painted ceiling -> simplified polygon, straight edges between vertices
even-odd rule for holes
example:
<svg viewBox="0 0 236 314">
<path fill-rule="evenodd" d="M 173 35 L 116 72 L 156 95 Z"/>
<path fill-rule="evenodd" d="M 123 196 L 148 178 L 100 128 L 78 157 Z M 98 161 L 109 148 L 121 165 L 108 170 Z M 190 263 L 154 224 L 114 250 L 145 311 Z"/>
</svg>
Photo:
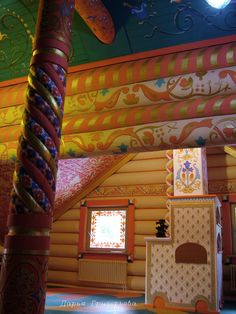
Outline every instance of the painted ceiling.
<svg viewBox="0 0 236 314">
<path fill-rule="evenodd" d="M 118 0 L 114 1 L 110 0 L 103 0 L 105 6 L 110 13 L 114 22 L 116 33 L 115 39 L 111 44 L 106 45 L 99 41 L 92 33 L 77 12 L 74 14 L 74 24 L 71 55 L 70 58 L 70 66 L 74 66 L 117 57 L 159 49 L 194 42 L 226 36 L 235 34 L 236 30 L 236 2 L 231 0 L 231 4 L 223 10 L 217 10 L 209 6 L 205 0 L 192 1 L 188 0 L 166 0 L 162 1 L 144 0 Z M 32 44 L 34 39 L 34 30 L 37 17 L 38 0 L 1 0 L 0 9 L 0 82 L 6 80 L 27 75 L 31 53 Z M 96 18 L 96 12 L 91 10 L 89 18 L 91 20 Z"/>
</svg>

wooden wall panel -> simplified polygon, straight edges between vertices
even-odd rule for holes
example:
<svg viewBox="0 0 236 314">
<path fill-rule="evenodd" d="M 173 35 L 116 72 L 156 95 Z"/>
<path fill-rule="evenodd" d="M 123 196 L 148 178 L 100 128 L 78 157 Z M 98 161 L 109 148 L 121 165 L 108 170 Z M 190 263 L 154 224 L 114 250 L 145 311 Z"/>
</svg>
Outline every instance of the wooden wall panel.
<svg viewBox="0 0 236 314">
<path fill-rule="evenodd" d="M 135 234 L 134 239 L 134 245 L 137 246 L 145 246 L 146 242 L 145 244 L 145 238 L 148 237 L 146 234 Z"/>
<path fill-rule="evenodd" d="M 135 200 L 135 208 L 138 209 L 152 208 L 157 209 L 161 209 L 166 208 L 166 204 L 167 198 L 166 196 L 154 196 L 150 197 L 136 197 Z"/>
<path fill-rule="evenodd" d="M 56 222 L 53 223 L 51 235 L 51 245 L 49 263 L 48 283 L 54 284 L 78 286 L 78 250 L 79 230 L 80 208 L 73 207 L 59 218 Z"/>
<path fill-rule="evenodd" d="M 119 173 L 136 173 L 138 168 L 141 172 L 148 171 L 163 171 L 161 170 L 165 169 L 166 163 L 166 158 L 162 158 L 162 159 L 138 160 L 134 160 L 129 162 L 119 169 L 120 170 L 116 172 Z"/>
<path fill-rule="evenodd" d="M 48 274 L 48 283 L 53 283 L 61 285 L 74 285 L 74 286 L 78 285 L 78 273 L 76 272 L 70 272 L 59 270 L 61 271 L 57 271 L 49 269 Z"/>
<path fill-rule="evenodd" d="M 128 266 L 128 276 L 145 276 L 145 260 L 143 261 L 134 261 L 133 263 L 129 263 Z"/>
<path fill-rule="evenodd" d="M 222 165 L 218 167 L 214 167 L 208 166 L 208 174 L 209 180 L 229 180 L 236 179 L 236 165 L 234 166 L 227 167 L 227 165 Z"/>
<path fill-rule="evenodd" d="M 138 153 L 133 159 L 134 160 L 142 160 L 153 159 L 166 158 L 166 151 L 164 150 L 162 151 L 145 152 Z"/>
<path fill-rule="evenodd" d="M 55 244 L 51 244 L 50 248 L 50 252 L 51 256 L 56 257 L 72 257 L 76 258 L 78 253 L 78 246 L 76 245 L 71 245 Z"/>
<path fill-rule="evenodd" d="M 235 199 L 236 193 L 236 158 L 225 152 L 223 147 L 219 147 L 215 148 L 207 148 L 207 156 L 208 174 L 208 178 L 209 194 L 216 194 L 221 201 L 223 196 L 228 196 L 225 202 L 222 202 L 222 224 L 223 228 L 222 233 L 223 255 L 223 261 L 225 261 L 229 255 L 233 255 L 232 246 L 232 238 L 231 221 L 230 204 L 230 200 Z M 229 285 L 229 281 L 224 270 L 223 279 L 223 296 L 226 298 L 232 298 L 231 291 Z"/>
<path fill-rule="evenodd" d="M 213 155 L 224 154 L 224 148 L 222 147 L 207 147 L 207 155 L 210 156 L 208 155 Z"/>
<path fill-rule="evenodd" d="M 137 260 L 146 260 L 146 248 L 144 245 L 143 247 L 139 246 L 135 246 L 134 249 L 134 259 Z"/>
<path fill-rule="evenodd" d="M 212 154 L 211 155 L 209 154 L 207 158 L 207 163 L 209 168 L 216 167 L 226 167 L 235 166 L 236 164 L 236 158 L 228 154 L 224 153 L 222 154 L 217 154 L 217 156 Z"/>
<path fill-rule="evenodd" d="M 60 217 L 60 220 L 77 220 L 77 222 L 80 218 L 80 209 L 78 208 L 75 208 L 71 209 L 64 214 Z"/>
<path fill-rule="evenodd" d="M 74 233 L 79 232 L 79 224 L 77 219 L 76 221 L 70 220 L 57 220 L 59 221 L 55 221 L 52 226 L 52 232 L 61 233 Z"/>
<path fill-rule="evenodd" d="M 51 235 L 51 243 L 54 244 L 72 244 L 77 245 L 78 243 L 79 234 L 77 233 L 61 233 L 63 232 L 56 233 L 52 232 Z"/>
<path fill-rule="evenodd" d="M 128 288 L 132 290 L 143 291 L 145 291 L 145 281 L 143 277 L 144 276 L 128 276 Z"/>
<path fill-rule="evenodd" d="M 165 181 L 166 175 L 166 171 L 165 170 L 163 171 L 148 171 L 150 172 L 145 171 L 133 172 L 132 174 L 128 173 L 118 173 L 114 174 L 104 181 L 101 185 L 102 186 L 115 186 L 128 185 L 145 184 L 164 183 Z"/>
<path fill-rule="evenodd" d="M 158 219 L 162 218 L 166 215 L 167 211 L 167 208 L 159 209 L 153 208 L 151 209 L 136 209 L 135 212 L 135 220 L 148 221 L 152 220 L 155 221 Z M 165 204 L 166 203 L 162 204 L 165 205 Z"/>
<path fill-rule="evenodd" d="M 57 257 L 50 256 L 49 261 L 49 269 L 52 270 L 57 270 L 59 271 L 63 269 L 65 271 L 76 272 L 77 274 L 78 270 L 78 263 L 77 259 L 73 258 Z"/>
<path fill-rule="evenodd" d="M 136 221 L 135 224 L 135 234 L 145 234 L 149 236 L 155 236 L 155 222 L 157 221 Z"/>
</svg>

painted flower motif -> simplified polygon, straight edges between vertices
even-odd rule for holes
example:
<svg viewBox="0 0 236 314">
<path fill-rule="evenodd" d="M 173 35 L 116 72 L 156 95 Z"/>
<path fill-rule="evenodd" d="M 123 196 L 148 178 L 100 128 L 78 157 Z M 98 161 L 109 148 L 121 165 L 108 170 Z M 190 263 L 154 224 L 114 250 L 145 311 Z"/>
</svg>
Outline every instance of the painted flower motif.
<svg viewBox="0 0 236 314">
<path fill-rule="evenodd" d="M 200 80 L 202 80 L 207 73 L 207 71 L 200 71 L 196 73 L 196 76 L 199 77 Z"/>
<path fill-rule="evenodd" d="M 163 84 L 165 84 L 165 80 L 162 78 L 160 79 L 158 79 L 155 84 L 156 86 L 161 87 L 162 87 Z"/>
<path fill-rule="evenodd" d="M 66 153 L 68 155 L 72 157 L 75 157 L 76 155 L 76 151 L 70 148 Z"/>
<path fill-rule="evenodd" d="M 8 38 L 7 34 L 1 33 L 0 31 L 0 41 L 3 41 Z"/>
<path fill-rule="evenodd" d="M 118 146 L 121 152 L 127 152 L 128 146 L 123 143 L 119 146 Z"/>
<path fill-rule="evenodd" d="M 206 139 L 205 139 L 200 136 L 198 137 L 200 138 L 196 139 L 196 141 L 197 145 L 203 147 L 201 146 L 205 146 L 206 142 Z"/>
<path fill-rule="evenodd" d="M 47 147 L 48 148 L 54 148 L 55 147 L 53 141 L 52 142 L 51 138 L 47 138 L 45 142 L 45 144 Z"/>
<path fill-rule="evenodd" d="M 16 162 L 17 158 L 16 155 L 11 155 L 10 158 L 11 161 Z"/>
<path fill-rule="evenodd" d="M 53 94 L 59 104 L 61 104 L 63 101 L 61 96 L 59 92 L 58 91 L 57 89 L 57 93 L 55 93 Z"/>
<path fill-rule="evenodd" d="M 130 9 L 131 14 L 136 16 L 138 18 L 136 19 L 142 20 L 146 18 L 147 17 L 148 17 L 147 3 L 143 2 L 141 2 L 141 4 L 139 6 L 131 5 L 125 2 L 124 5 L 125 6 L 129 7 Z"/>
<path fill-rule="evenodd" d="M 34 191 L 34 195 L 37 201 L 43 201 L 44 197 L 44 193 L 40 190 L 38 189 Z"/>
<path fill-rule="evenodd" d="M 57 87 L 53 84 L 52 85 L 52 91 L 54 96 L 60 96 L 60 93 Z"/>
<path fill-rule="evenodd" d="M 193 80 L 191 77 L 187 79 L 186 78 L 182 78 L 179 84 L 183 90 L 185 90 L 191 88 L 193 84 Z"/>
<path fill-rule="evenodd" d="M 187 160 L 184 164 L 185 168 L 183 168 L 183 172 L 189 171 L 187 172 L 193 172 L 193 168 L 189 166 L 192 164 L 188 161 Z"/>
<path fill-rule="evenodd" d="M 44 207 L 45 211 L 48 212 L 52 210 L 51 206 L 48 202 Z"/>
<path fill-rule="evenodd" d="M 235 138 L 236 137 L 236 133 L 235 128 L 231 127 L 227 127 L 223 129 L 223 131 L 226 137 L 230 138 L 233 137 Z"/>
<path fill-rule="evenodd" d="M 35 150 L 34 152 L 34 150 L 30 148 L 26 148 L 26 152 L 27 156 L 31 158 L 32 159 L 36 158 L 37 154 Z"/>
<path fill-rule="evenodd" d="M 56 151 L 55 147 L 49 149 L 51 154 L 52 154 L 53 158 L 55 159 L 57 155 L 57 149 Z"/>
<path fill-rule="evenodd" d="M 41 80 L 43 84 L 44 82 L 46 84 L 49 80 L 48 76 L 45 76 L 47 75 L 43 73 L 41 76 Z"/>
<path fill-rule="evenodd" d="M 94 133 L 96 134 L 92 135 L 91 139 L 92 141 L 96 141 L 100 140 L 100 134 L 98 133 Z"/>
<path fill-rule="evenodd" d="M 103 89 L 100 91 L 100 95 L 101 94 L 104 96 L 106 96 L 107 93 L 109 93 L 109 89 Z"/>
<path fill-rule="evenodd" d="M 33 127 L 33 131 L 37 134 L 39 135 L 40 133 L 41 135 L 42 129 L 38 124 L 34 124 Z"/>
<path fill-rule="evenodd" d="M 22 178 L 22 182 L 25 187 L 30 187 L 31 185 L 31 180 L 29 176 L 25 175 L 23 175 Z"/>
<path fill-rule="evenodd" d="M 39 169 L 41 169 L 45 167 L 45 162 L 41 159 L 37 159 L 37 160 L 36 164 Z"/>
<path fill-rule="evenodd" d="M 139 99 L 139 97 L 138 97 L 133 93 L 129 94 L 127 94 L 125 99 L 122 101 L 127 105 L 134 105 L 138 103 Z"/>
<path fill-rule="evenodd" d="M 48 169 L 45 171 L 46 178 L 49 180 L 52 180 L 53 179 L 51 171 Z"/>
<path fill-rule="evenodd" d="M 147 131 L 146 130 L 143 134 L 143 141 L 146 145 L 147 144 L 153 145 L 154 143 L 154 137 L 152 133 Z"/>
</svg>

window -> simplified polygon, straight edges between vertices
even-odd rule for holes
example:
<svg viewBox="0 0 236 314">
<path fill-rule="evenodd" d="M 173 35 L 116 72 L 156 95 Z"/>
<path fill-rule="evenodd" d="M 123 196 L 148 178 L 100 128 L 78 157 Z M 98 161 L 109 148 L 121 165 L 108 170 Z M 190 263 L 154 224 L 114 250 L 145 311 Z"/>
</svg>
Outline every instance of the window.
<svg viewBox="0 0 236 314">
<path fill-rule="evenodd" d="M 126 209 L 119 209 L 108 208 L 104 209 L 91 209 L 89 212 L 88 227 L 89 233 L 88 249 L 109 249 L 126 250 L 126 220 L 127 216 L 126 213 Z"/>
<path fill-rule="evenodd" d="M 92 254 L 109 254 L 122 255 L 122 254 L 132 260 L 133 253 L 134 231 L 134 205 L 130 200 L 126 199 L 127 200 L 110 200 L 88 201 L 82 203 L 80 215 L 80 226 L 79 249 L 80 255 L 92 256 Z"/>
</svg>

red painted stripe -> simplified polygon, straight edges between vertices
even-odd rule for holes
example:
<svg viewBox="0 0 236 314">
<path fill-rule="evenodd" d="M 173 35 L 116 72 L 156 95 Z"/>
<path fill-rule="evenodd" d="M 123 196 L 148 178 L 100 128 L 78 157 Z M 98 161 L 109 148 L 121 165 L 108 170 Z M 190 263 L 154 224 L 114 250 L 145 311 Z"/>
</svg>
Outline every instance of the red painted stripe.
<svg viewBox="0 0 236 314">
<path fill-rule="evenodd" d="M 30 65 L 31 66 L 35 64 L 37 65 L 45 63 L 51 63 L 59 65 L 65 69 L 67 69 L 67 60 L 57 55 L 49 53 L 42 53 L 38 54 L 33 57 L 32 57 Z"/>
<path fill-rule="evenodd" d="M 30 214 L 26 213 L 28 214 L 10 214 L 8 217 L 7 226 L 9 227 L 13 226 L 18 227 L 40 228 L 49 229 L 51 228 L 52 220 L 52 215 L 50 214 L 43 214 L 39 213 L 35 214 Z"/>
<path fill-rule="evenodd" d="M 49 250 L 50 244 L 50 237 L 48 236 L 35 236 L 22 235 L 18 236 L 6 236 L 5 238 L 4 247 L 7 249 L 19 251 L 17 250 L 31 250 L 33 251 L 38 250 L 42 251 Z"/>
<path fill-rule="evenodd" d="M 39 49 L 55 48 L 60 50 L 64 52 L 66 55 L 68 57 L 70 53 L 70 45 L 67 41 L 67 43 L 63 43 L 62 41 L 57 40 L 57 38 L 58 34 L 54 34 L 54 39 L 52 35 L 51 38 L 47 38 L 43 39 L 42 37 L 39 37 L 34 48 L 34 50 L 36 49 L 41 50 Z"/>
</svg>

